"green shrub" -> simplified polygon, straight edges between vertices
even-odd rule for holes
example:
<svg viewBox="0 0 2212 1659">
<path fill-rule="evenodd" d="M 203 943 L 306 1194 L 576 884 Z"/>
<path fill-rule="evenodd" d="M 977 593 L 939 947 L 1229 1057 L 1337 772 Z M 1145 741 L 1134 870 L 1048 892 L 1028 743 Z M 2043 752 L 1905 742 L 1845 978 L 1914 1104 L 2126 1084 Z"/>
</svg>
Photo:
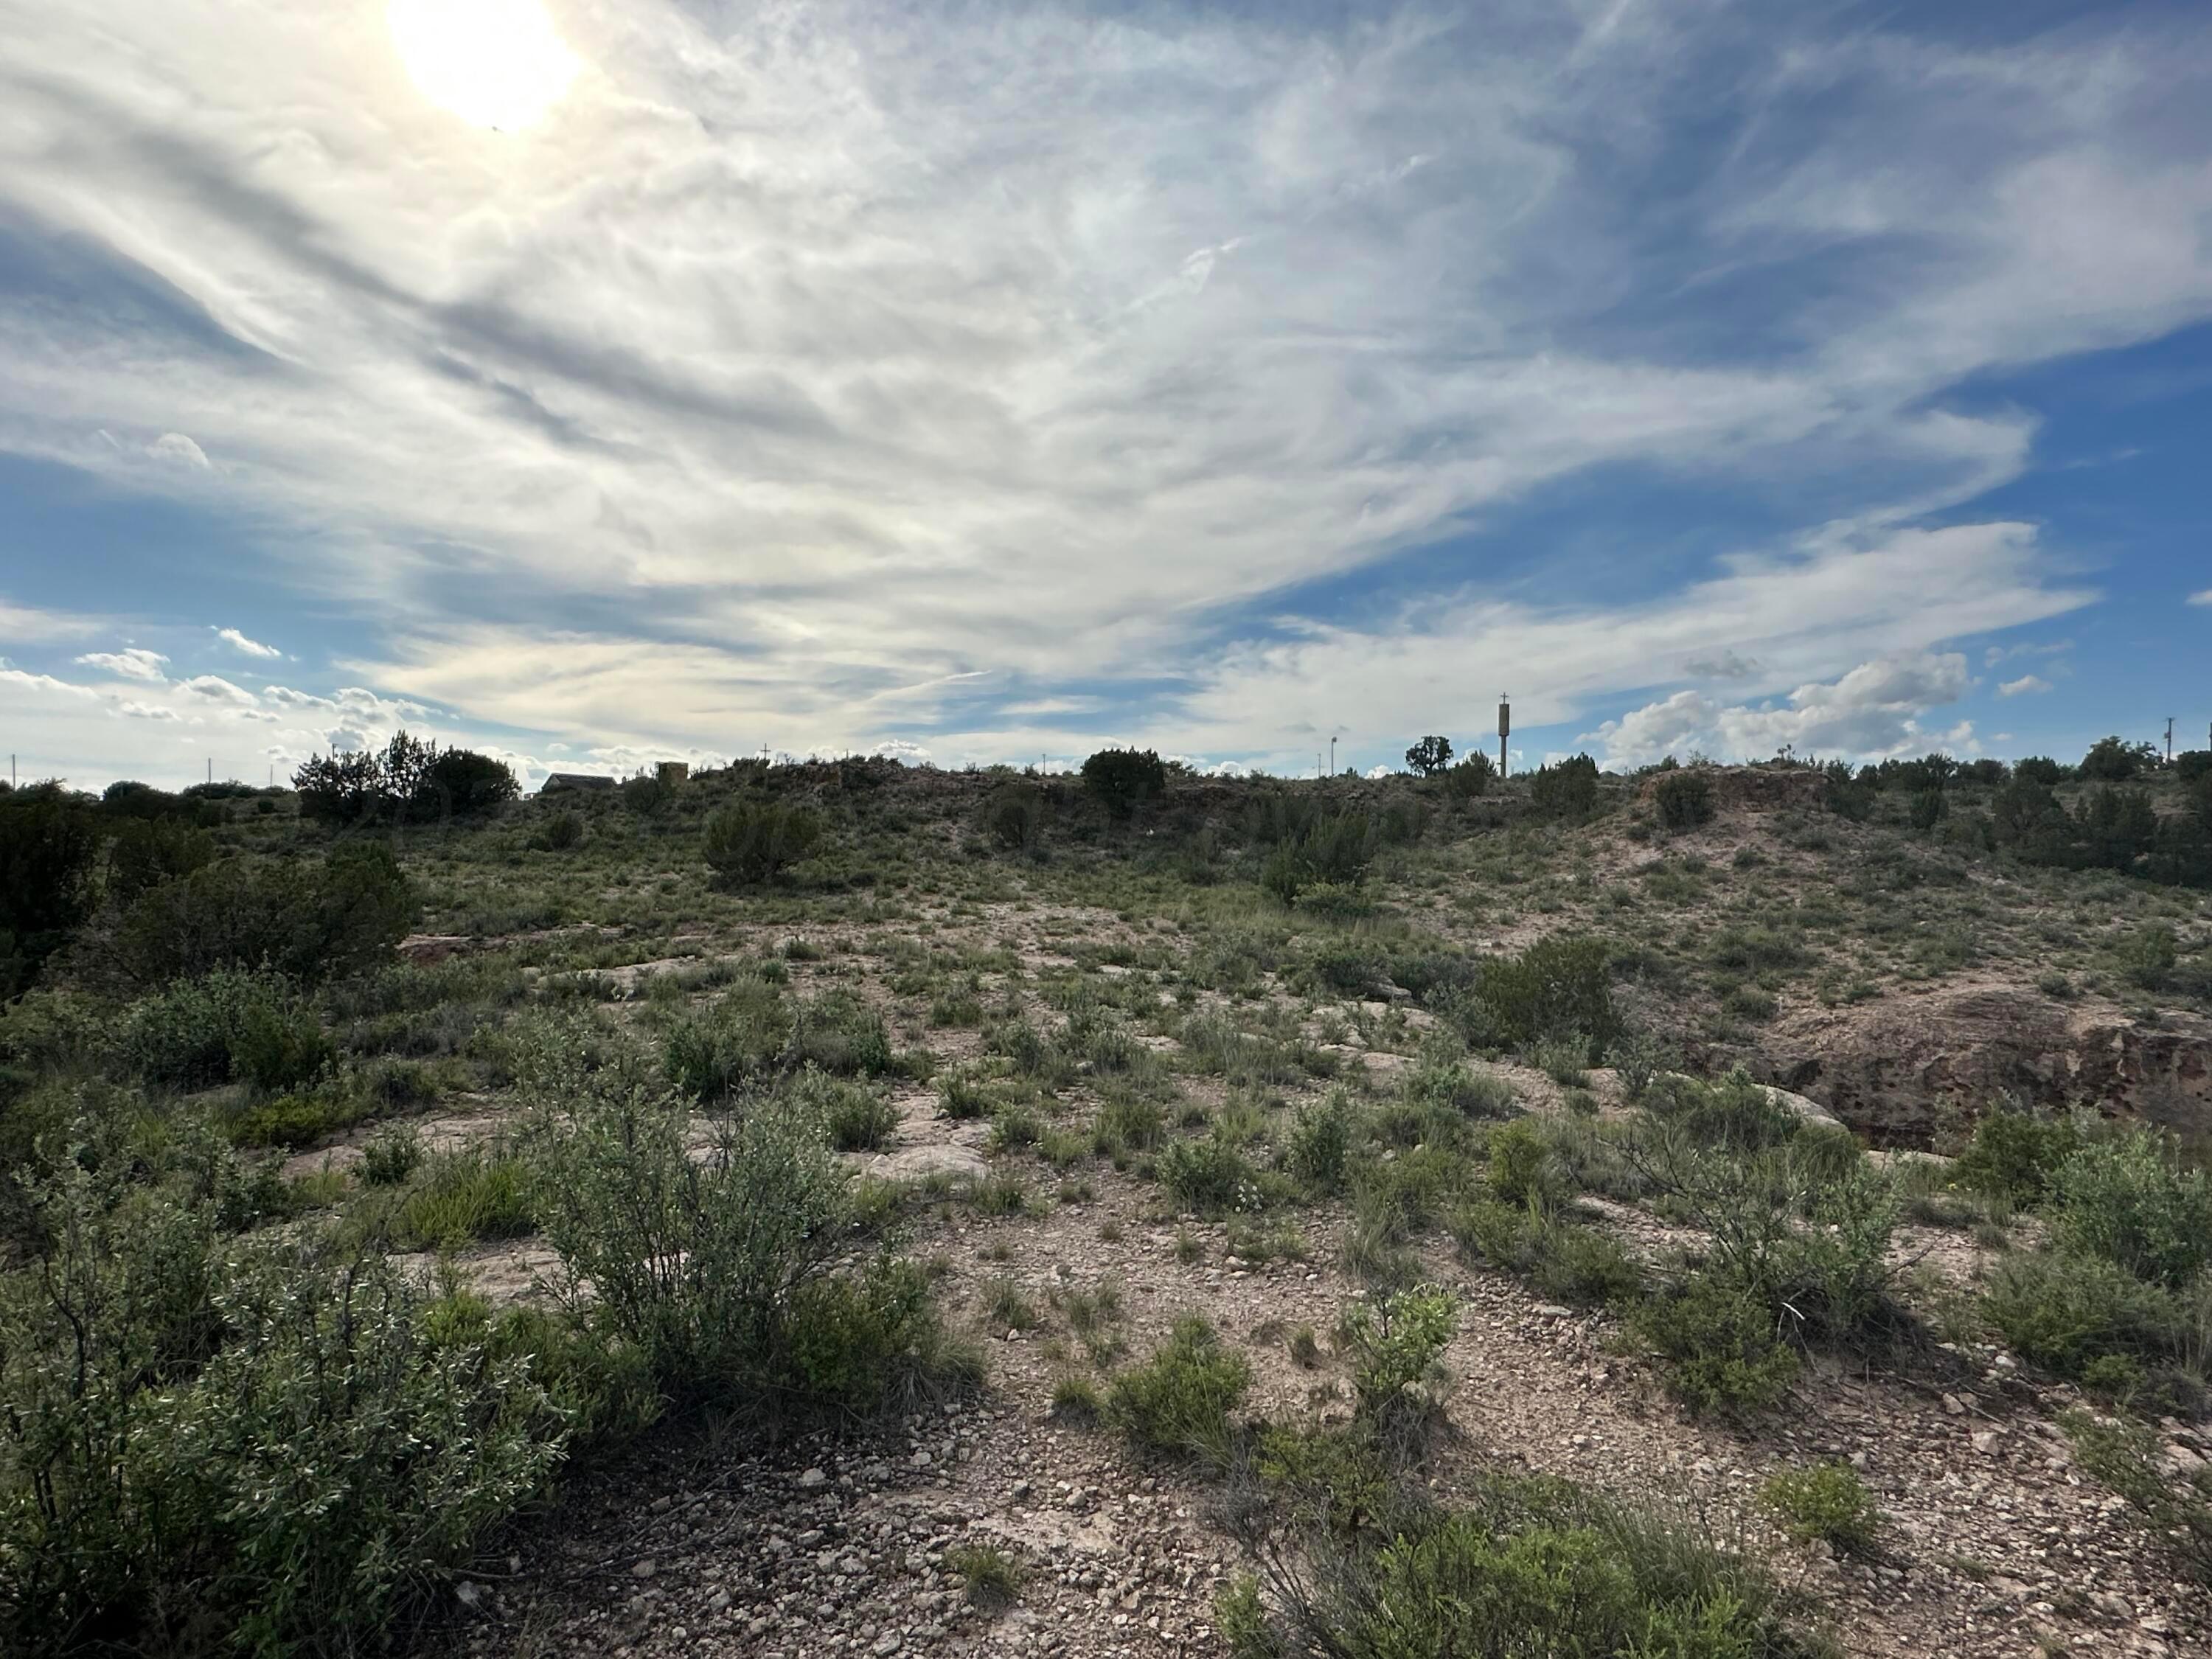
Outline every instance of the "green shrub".
<svg viewBox="0 0 2212 1659">
<path fill-rule="evenodd" d="M 1260 883 L 1266 892 L 1287 906 L 1324 889 L 1348 890 L 1363 880 L 1380 845 L 1381 831 L 1376 821 L 1364 811 L 1350 808 L 1315 814 L 1300 832 L 1278 844 L 1263 866 Z M 1332 902 L 1342 902 L 1340 890 Z"/>
<path fill-rule="evenodd" d="M 1054 1419 L 1086 1425 L 1097 1422 L 1103 1413 L 1103 1402 L 1097 1388 L 1086 1377 L 1064 1376 L 1054 1384 L 1049 1413 Z"/>
<path fill-rule="evenodd" d="M 957 1066 L 947 1070 L 937 1079 L 940 1115 L 951 1119 L 964 1121 L 984 1117 L 998 1103 L 985 1073 L 967 1066 Z"/>
<path fill-rule="evenodd" d="M 1371 1302 L 1353 1304 L 1339 1325 L 1342 1347 L 1350 1358 L 1358 1411 L 1388 1439 L 1403 1436 L 1430 1420 L 1440 1410 L 1441 1355 L 1457 1329 L 1458 1304 L 1449 1292 L 1436 1285 L 1419 1285 L 1382 1295 Z"/>
<path fill-rule="evenodd" d="M 379 1646 L 399 1613 L 471 1553 L 483 1534 L 539 1488 L 555 1466 L 562 1431 L 544 1393 L 520 1365 L 491 1360 L 480 1346 L 432 1340 L 421 1297 L 381 1255 L 343 1254 L 327 1232 L 303 1225 L 234 1239 L 223 1195 L 241 1177 L 218 1156 L 174 1178 L 127 1188 L 112 1177 L 73 1169 L 38 1196 L 49 1257 L 0 1285 L 0 1647 L 26 1654 L 82 1645 L 139 1651 L 341 1652 Z"/>
<path fill-rule="evenodd" d="M 2178 1290 L 2199 1274 L 2212 1258 L 2212 1183 L 2202 1170 L 2183 1170 L 2161 1138 L 2149 1132 L 2136 1131 L 2084 1146 L 2068 1158 L 2052 1176 L 2051 1194 L 2056 1211 L 2054 1231 L 2062 1246 L 2112 1261 L 2145 1280 Z"/>
<path fill-rule="evenodd" d="M 1251 1384 L 1251 1369 L 1244 1357 L 1223 1347 L 1209 1323 L 1194 1314 L 1177 1320 L 1169 1339 L 1146 1364 L 1124 1371 L 1113 1380 L 1105 1400 L 1108 1419 L 1135 1444 L 1155 1451 L 1218 1459 L 1226 1456 L 1232 1437 L 1228 1415 L 1238 1407 Z"/>
<path fill-rule="evenodd" d="M 2177 1335 L 2177 1310 L 2172 1296 L 2107 1259 L 2045 1251 L 2009 1252 L 1997 1261 L 1982 1298 L 1982 1310 L 2009 1347 L 2026 1359 L 2058 1376 L 2081 1380 L 2098 1361 L 2118 1357 L 2138 1369 L 2154 1363 L 2170 1348 Z"/>
<path fill-rule="evenodd" d="M 13 998 L 29 984 L 45 961 L 60 949 L 91 913 L 95 896 L 94 876 L 99 842 L 96 822 L 89 809 L 53 787 L 33 787 L 0 793 L 0 1001 Z"/>
<path fill-rule="evenodd" d="M 900 1127 L 897 1109 L 877 1090 L 864 1084 L 839 1080 L 809 1065 L 791 1085 L 793 1097 L 818 1117 L 835 1147 L 848 1152 L 880 1149 Z"/>
<path fill-rule="evenodd" d="M 2021 1111 L 1993 1107 L 1978 1120 L 1971 1141 L 1954 1163 L 1953 1175 L 1960 1184 L 2023 1207 L 2041 1203 L 2054 1173 L 2080 1146 L 2080 1134 L 2070 1120 L 2040 1118 Z"/>
<path fill-rule="evenodd" d="M 1342 1189 L 1354 1130 L 1354 1107 L 1341 1090 L 1333 1090 L 1323 1101 L 1300 1107 L 1283 1148 L 1283 1167 L 1310 1192 L 1330 1194 Z"/>
<path fill-rule="evenodd" d="M 146 819 L 132 818 L 118 824 L 107 846 L 104 897 L 109 904 L 126 907 L 144 892 L 167 881 L 187 875 L 212 861 L 215 851 L 213 839 L 205 830 L 173 817 Z"/>
<path fill-rule="evenodd" d="M 1255 1206 L 1258 1201 L 1252 1167 L 1237 1148 L 1218 1135 L 1172 1142 L 1162 1150 L 1157 1161 L 1156 1174 L 1162 1186 L 1184 1207 L 1206 1214 Z"/>
<path fill-rule="evenodd" d="M 678 1399 L 712 1400 L 755 1413 L 880 1410 L 966 1376 L 969 1362 L 945 1346 L 927 1296 L 903 1264 L 878 1261 L 839 1270 L 855 1253 L 855 1212 L 850 1179 L 813 1111 L 783 1093 L 761 1094 L 716 1122 L 703 1157 L 692 1154 L 688 1111 L 641 1056 L 618 1048 L 592 1067 L 582 1063 L 574 1036 L 556 1026 L 535 1034 L 521 1054 L 520 1084 L 539 1108 L 527 1146 L 530 1206 L 570 1276 L 592 1286 L 589 1316 L 604 1329 L 639 1348 L 663 1388 Z"/>
<path fill-rule="evenodd" d="M 1797 1353 L 1782 1338 L 1776 1313 L 1766 1300 L 1746 1286 L 1716 1273 L 1691 1273 L 1676 1285 L 1651 1297 L 1632 1312 L 1630 1327 L 1665 1363 L 1667 1387 L 1695 1412 L 1742 1415 L 1763 1411 L 1780 1404 L 1799 1370 Z"/>
<path fill-rule="evenodd" d="M 1158 1145 L 1165 1131 L 1165 1115 L 1159 1103 L 1149 1098 L 1135 1095 L 1115 1095 L 1104 1101 L 1093 1123 L 1093 1142 L 1098 1152 L 1115 1156 L 1129 1150 L 1147 1150 Z"/>
<path fill-rule="evenodd" d="M 1540 768 L 1531 778 L 1529 790 L 1532 805 L 1542 817 L 1571 821 L 1587 817 L 1594 810 L 1597 801 L 1599 773 L 1595 761 L 1584 754 Z"/>
<path fill-rule="evenodd" d="M 1464 756 L 1443 773 L 1447 793 L 1455 800 L 1465 801 L 1486 795 L 1496 775 L 1495 766 L 1486 753 L 1476 750 Z"/>
<path fill-rule="evenodd" d="M 1761 1500 L 1781 1518 L 1789 1534 L 1797 1542 L 1824 1541 L 1846 1555 L 1864 1558 L 1873 1554 L 1882 1519 L 1861 1478 L 1848 1463 L 1834 1462 L 1781 1471 L 1763 1483 Z"/>
<path fill-rule="evenodd" d="M 402 1127 L 386 1131 L 363 1145 L 361 1173 L 362 1183 L 373 1187 L 397 1187 L 405 1183 L 421 1164 L 423 1153 L 420 1138 L 411 1127 Z"/>
<path fill-rule="evenodd" d="M 552 852 L 566 852 L 580 846 L 585 836 L 582 819 L 574 811 L 562 810 L 548 814 L 534 836 L 534 844 L 543 850 Z"/>
<path fill-rule="evenodd" d="M 419 914 L 420 903 L 389 846 L 375 841 L 341 842 L 321 860 L 228 857 L 143 893 L 92 951 L 92 963 L 129 985 L 146 988 L 223 969 L 268 969 L 303 985 L 362 974 L 392 961 L 392 950 Z"/>
<path fill-rule="evenodd" d="M 2114 951 L 2124 975 L 2130 983 L 2142 989 L 2154 991 L 2164 988 L 2171 981 L 2179 960 L 2179 941 L 2172 927 L 2160 923 L 2139 929 L 2119 945 Z"/>
<path fill-rule="evenodd" d="M 309 1146 L 360 1121 L 370 1109 L 356 1097 L 332 1085 L 272 1097 L 244 1107 L 228 1118 L 228 1133 L 235 1146 L 297 1148 Z"/>
<path fill-rule="evenodd" d="M 786 1060 L 787 1064 L 812 1064 L 829 1073 L 873 1077 L 892 1071 L 896 1058 L 881 1014 L 855 996 L 843 993 L 831 993 L 799 1006 L 793 1016 Z"/>
<path fill-rule="evenodd" d="M 1653 799 L 1662 825 L 1676 833 L 1710 823 L 1714 814 L 1711 787 L 1704 773 L 1696 771 L 1677 771 L 1663 775 L 1653 787 Z"/>
<path fill-rule="evenodd" d="M 1607 1042 L 1619 1029 L 1607 971 L 1608 948 L 1601 939 L 1561 936 L 1540 941 L 1516 956 L 1485 959 L 1469 993 L 1461 1000 L 1455 1010 L 1470 1041 L 1480 1046 L 1525 1049 L 1548 1035 L 1579 1032 L 1589 1042 Z"/>
<path fill-rule="evenodd" d="M 688 1095 L 703 1101 L 720 1100 L 749 1082 L 758 1080 L 782 1065 L 790 1044 L 791 1017 L 779 987 L 760 980 L 743 980 L 732 986 L 711 1009 L 679 1018 L 663 1038 L 663 1062 L 669 1081 Z"/>
<path fill-rule="evenodd" d="M 1698 1537 L 1555 1481 L 1488 1480 L 1468 1509 L 1449 1513 L 1399 1504 L 1378 1540 L 1309 1522 L 1302 1540 L 1316 1559 L 1311 1572 L 1275 1575 L 1285 1605 L 1272 1613 L 1253 1596 L 1243 1604 L 1245 1655 L 1327 1654 L 1343 1659 L 1489 1659 L 1489 1656 L 1672 1656 L 1682 1659 L 1773 1659 L 1808 1651 L 1785 1624 L 1781 1595 L 1755 1565 Z"/>
<path fill-rule="evenodd" d="M 1092 753 L 1084 763 L 1080 772 L 1086 788 L 1116 817 L 1127 817 L 1139 807 L 1165 793 L 1166 770 L 1156 751 L 1110 749 Z"/>
<path fill-rule="evenodd" d="M 703 843 L 704 860 L 722 882 L 732 886 L 758 886 L 772 880 L 789 866 L 811 855 L 822 838 L 823 824 L 814 814 L 783 801 L 739 799 L 716 811 L 706 822 Z"/>
<path fill-rule="evenodd" d="M 1214 1624 L 1229 1651 L 1230 1659 L 1282 1659 L 1285 1647 L 1272 1628 L 1255 1576 L 1247 1571 L 1231 1577 L 1216 1594 L 1212 1606 Z"/>
<path fill-rule="evenodd" d="M 1453 1217 L 1450 1229 L 1463 1251 L 1527 1278 L 1547 1297 L 1573 1304 L 1595 1306 L 1632 1301 L 1643 1289 L 1643 1270 L 1618 1240 L 1600 1230 L 1569 1222 L 1548 1206 L 1481 1199 L 1462 1206 Z"/>
</svg>

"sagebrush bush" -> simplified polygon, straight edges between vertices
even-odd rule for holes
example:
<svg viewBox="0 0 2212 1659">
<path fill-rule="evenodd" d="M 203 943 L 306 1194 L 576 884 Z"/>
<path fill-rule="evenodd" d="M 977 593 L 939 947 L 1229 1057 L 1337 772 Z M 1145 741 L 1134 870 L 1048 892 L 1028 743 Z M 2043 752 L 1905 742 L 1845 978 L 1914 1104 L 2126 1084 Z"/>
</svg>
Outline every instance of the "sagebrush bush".
<svg viewBox="0 0 2212 1659">
<path fill-rule="evenodd" d="M 1003 850 L 1025 852 L 1036 848 L 1043 824 L 1043 795 L 1033 785 L 1009 783 L 998 786 L 984 803 L 982 823 L 994 842 Z"/>
<path fill-rule="evenodd" d="M 2061 1377 L 2083 1380 L 2100 1362 L 2122 1361 L 2118 1368 L 2105 1364 L 2102 1373 L 2107 1379 L 2136 1378 L 2173 1350 L 2180 1337 L 2180 1312 L 2171 1293 L 2106 1258 L 2053 1251 L 2015 1251 L 1998 1258 L 1981 1300 L 1983 1311 L 2014 1352 Z"/>
<path fill-rule="evenodd" d="M 690 1113 L 642 1055 L 618 1048 L 587 1066 L 570 1032 L 556 1025 L 533 1033 L 522 1060 L 520 1083 L 538 1109 L 528 1144 L 530 1205 L 574 1284 L 590 1284 L 589 1317 L 641 1351 L 663 1388 L 678 1399 L 711 1401 L 761 1415 L 834 1409 L 868 1413 L 905 1403 L 923 1389 L 965 1379 L 970 1363 L 945 1343 L 924 1285 L 906 1265 L 873 1256 L 860 1235 L 851 1181 L 817 1115 L 790 1091 L 754 1092 L 739 1110 L 717 1117 L 703 1157 L 690 1150 Z"/>
<path fill-rule="evenodd" d="M 1721 1275 L 1692 1274 L 1636 1306 L 1630 1316 L 1631 1328 L 1667 1363 L 1667 1386 L 1693 1411 L 1739 1416 L 1771 1409 L 1784 1398 L 1800 1368 L 1797 1351 L 1784 1340 L 1776 1313 L 1764 1297 Z"/>
<path fill-rule="evenodd" d="M 38 1192 L 47 1252 L 39 1266 L 0 1281 L 0 1646 L 23 1654 L 85 1648 L 171 1652 L 335 1653 L 379 1648 L 400 1613 L 548 1478 L 563 1437 L 560 1418 L 521 1365 L 491 1360 L 479 1346 L 433 1340 L 419 1294 L 379 1255 L 341 1251 L 330 1234 L 300 1226 L 236 1239 L 234 1202 L 246 1174 L 204 1147 L 164 1180 L 128 1187 L 112 1176 L 72 1169 Z"/>
<path fill-rule="evenodd" d="M 2140 1279 L 2177 1290 L 2201 1273 L 2212 1259 L 2212 1182 L 2202 1170 L 2182 1170 L 2167 1144 L 2155 1133 L 2136 1130 L 2081 1147 L 2058 1166 L 2051 1181 L 2056 1237 L 2064 1248 L 2112 1261 Z"/>
<path fill-rule="evenodd" d="M 717 810 L 706 822 L 702 849 L 706 862 L 723 882 L 732 886 L 756 886 L 769 883 L 791 865 L 811 855 L 824 833 L 821 819 L 806 810 L 782 801 L 740 799 Z"/>
<path fill-rule="evenodd" d="M 1472 987 L 1454 1000 L 1451 1010 L 1471 1043 L 1478 1047 L 1525 1049 L 1546 1036 L 1579 1032 L 1588 1042 L 1607 1042 L 1619 1029 L 1607 969 L 1609 951 L 1604 941 L 1593 938 L 1559 937 L 1540 941 L 1515 956 L 1484 959 Z"/>
<path fill-rule="evenodd" d="M 899 1118 L 896 1107 L 874 1087 L 835 1078 L 810 1063 L 789 1085 L 795 1098 L 821 1121 L 834 1146 L 842 1151 L 876 1150 L 884 1146 L 898 1128 Z"/>
<path fill-rule="evenodd" d="M 1178 1319 L 1168 1340 L 1145 1364 L 1125 1370 L 1113 1380 L 1105 1400 L 1108 1419 L 1136 1444 L 1155 1451 L 1218 1459 L 1226 1455 L 1233 1436 L 1229 1415 L 1240 1405 L 1252 1382 L 1249 1363 L 1241 1355 L 1224 1347 L 1208 1322 L 1194 1314 Z"/>
<path fill-rule="evenodd" d="M 1283 1166 L 1305 1189 L 1316 1194 L 1332 1194 L 1340 1190 L 1345 1183 L 1347 1160 L 1354 1135 L 1355 1108 L 1342 1090 L 1333 1090 L 1322 1102 L 1300 1107 L 1283 1147 Z"/>
</svg>

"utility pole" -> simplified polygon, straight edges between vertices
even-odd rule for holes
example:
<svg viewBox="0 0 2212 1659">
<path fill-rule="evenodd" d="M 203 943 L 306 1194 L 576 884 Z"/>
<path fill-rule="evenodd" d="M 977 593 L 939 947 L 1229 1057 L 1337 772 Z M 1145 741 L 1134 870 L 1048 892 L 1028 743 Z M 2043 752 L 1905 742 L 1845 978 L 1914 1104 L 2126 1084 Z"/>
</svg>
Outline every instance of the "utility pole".
<svg viewBox="0 0 2212 1659">
<path fill-rule="evenodd" d="M 1336 774 L 1334 762 L 1338 738 L 1335 735 L 1332 735 L 1329 741 L 1329 773 L 1332 777 Z"/>
<path fill-rule="evenodd" d="M 1498 771 L 1501 781 L 1506 777 L 1508 770 L 1508 738 L 1510 735 L 1510 695 L 1502 693 L 1498 709 L 1498 727 L 1500 746 Z"/>
<path fill-rule="evenodd" d="M 2166 720 L 2166 759 L 2169 766 L 2172 762 L 2174 717 L 2167 716 Z"/>
</svg>

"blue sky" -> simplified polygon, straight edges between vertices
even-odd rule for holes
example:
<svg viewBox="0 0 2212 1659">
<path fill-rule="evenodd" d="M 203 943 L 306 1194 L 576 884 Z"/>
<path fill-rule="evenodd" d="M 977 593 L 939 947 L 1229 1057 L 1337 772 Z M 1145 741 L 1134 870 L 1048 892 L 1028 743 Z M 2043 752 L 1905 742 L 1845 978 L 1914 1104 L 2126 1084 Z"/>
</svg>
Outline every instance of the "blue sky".
<svg viewBox="0 0 2212 1659">
<path fill-rule="evenodd" d="M 770 750 L 1069 763 L 1105 742 L 1139 742 L 1205 765 L 1299 771 L 1337 735 L 1339 764 L 1387 765 L 1425 731 L 1485 744 L 1505 691 L 1523 761 L 1584 749 L 1618 767 L 1675 754 L 2076 753 L 2103 732 L 2203 743 L 2212 701 L 2212 18 L 2197 4 L 1725 4 L 1717 0 L 1512 0 L 1491 7 L 669 3 L 665 0 L 0 2 L 0 722 L 25 775 L 257 778 L 405 726 L 507 755 L 529 775 Z"/>
</svg>

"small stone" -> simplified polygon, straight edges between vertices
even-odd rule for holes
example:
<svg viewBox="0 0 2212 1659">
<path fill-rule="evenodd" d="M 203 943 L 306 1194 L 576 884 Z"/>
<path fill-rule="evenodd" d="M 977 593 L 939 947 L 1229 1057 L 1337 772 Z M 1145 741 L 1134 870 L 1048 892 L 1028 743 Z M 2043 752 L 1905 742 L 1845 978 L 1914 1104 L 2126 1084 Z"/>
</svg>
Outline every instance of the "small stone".
<svg viewBox="0 0 2212 1659">
<path fill-rule="evenodd" d="M 799 1475 L 797 1483 L 801 1489 L 811 1490 L 818 1488 L 828 1483 L 827 1473 L 818 1466 L 807 1469 Z"/>
<path fill-rule="evenodd" d="M 631 1576 L 641 1580 L 652 1578 L 657 1571 L 657 1564 L 653 1558 L 643 1558 L 634 1563 L 630 1570 Z"/>
<path fill-rule="evenodd" d="M 1963 1415 L 1966 1410 L 1964 1404 L 1955 1395 L 1946 1393 L 1942 1395 L 1942 1404 L 1943 1411 L 1949 1415 Z"/>
</svg>

